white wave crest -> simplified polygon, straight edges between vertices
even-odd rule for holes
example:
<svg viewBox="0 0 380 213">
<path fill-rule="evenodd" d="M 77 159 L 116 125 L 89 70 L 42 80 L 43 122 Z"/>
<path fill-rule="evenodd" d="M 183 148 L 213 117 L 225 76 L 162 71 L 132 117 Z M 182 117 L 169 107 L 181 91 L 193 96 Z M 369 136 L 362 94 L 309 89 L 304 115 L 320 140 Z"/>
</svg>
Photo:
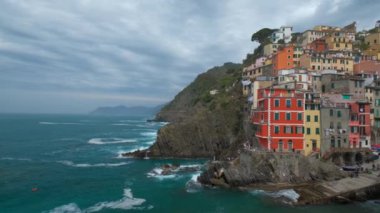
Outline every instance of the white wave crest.
<svg viewBox="0 0 380 213">
<path fill-rule="evenodd" d="M 170 174 L 166 175 L 162 174 L 163 170 L 164 169 L 158 168 L 154 168 L 153 170 L 147 173 L 147 176 L 151 178 L 151 177 L 156 178 L 160 180 L 168 179 L 172 179 L 176 177 L 176 174 Z"/>
<path fill-rule="evenodd" d="M 147 200 L 140 198 L 134 198 L 131 189 L 124 189 L 124 193 L 123 197 L 119 200 L 106 202 L 100 202 L 90 207 L 83 210 L 82 211 L 76 203 L 71 203 L 60 206 L 53 209 L 49 211 L 45 211 L 42 213 L 87 213 L 96 212 L 100 211 L 104 209 L 120 209 L 124 210 L 137 209 L 141 210 L 148 209 L 148 210 L 153 208 L 153 206 L 143 207 L 137 207 L 139 206 L 145 202 Z"/>
<path fill-rule="evenodd" d="M 249 192 L 254 195 L 261 194 L 275 198 L 285 198 L 293 202 L 297 202 L 297 201 L 300 196 L 294 189 L 283 189 L 285 190 L 281 190 L 274 192 L 269 192 L 262 190 L 255 190 Z"/>
<path fill-rule="evenodd" d="M 77 204 L 73 203 L 68 203 L 70 204 L 66 204 L 55 208 L 47 212 L 47 211 L 42 212 L 44 213 L 82 213 L 81 209 L 79 208 Z"/>
<path fill-rule="evenodd" d="M 131 189 L 124 189 L 124 194 L 122 199 L 116 201 L 104 202 L 100 202 L 91 207 L 87 208 L 84 212 L 96 212 L 106 208 L 113 209 L 119 209 L 128 210 L 136 208 L 136 206 L 139 206 L 145 202 L 147 200 L 140 198 L 134 198 Z"/>
<path fill-rule="evenodd" d="M 201 183 L 199 182 L 198 181 L 198 177 L 200 176 L 201 172 L 197 172 L 199 173 L 195 173 L 189 181 L 187 182 L 185 188 L 186 186 L 186 191 L 189 193 L 194 193 L 198 192 L 203 188 Z"/>
<path fill-rule="evenodd" d="M 134 143 L 138 141 L 136 139 L 132 139 L 114 138 L 93 138 L 88 141 L 89 144 L 103 145 L 108 144 L 112 144 L 129 143 Z"/>
<path fill-rule="evenodd" d="M 7 157 L 4 157 L 0 158 L 1 160 L 5 160 L 20 161 L 32 161 L 32 159 L 26 158 L 19 158 Z"/>
<path fill-rule="evenodd" d="M 150 132 L 146 132 L 140 133 L 142 136 L 155 138 L 157 135 L 157 131 L 152 131 Z"/>
<path fill-rule="evenodd" d="M 62 122 L 63 123 L 59 122 L 39 122 L 39 124 L 44 125 L 83 125 L 82 123 L 78 123 Z"/>
<path fill-rule="evenodd" d="M 92 164 L 84 163 L 76 164 L 71 161 L 57 161 L 57 162 L 67 166 L 78 167 L 84 168 L 85 167 L 116 167 L 125 165 L 129 164 L 128 162 L 112 163 L 104 163 Z"/>
</svg>

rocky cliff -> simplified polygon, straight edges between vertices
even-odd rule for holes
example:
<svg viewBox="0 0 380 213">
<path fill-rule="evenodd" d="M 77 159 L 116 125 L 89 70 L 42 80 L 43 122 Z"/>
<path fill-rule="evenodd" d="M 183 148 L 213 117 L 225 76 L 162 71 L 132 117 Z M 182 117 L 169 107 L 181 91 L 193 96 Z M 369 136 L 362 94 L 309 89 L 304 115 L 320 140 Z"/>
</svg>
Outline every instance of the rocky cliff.
<svg viewBox="0 0 380 213">
<path fill-rule="evenodd" d="M 215 67 L 200 75 L 187 87 L 182 91 L 167 105 L 157 114 L 156 121 L 166 121 L 171 123 L 159 130 L 156 143 L 148 150 L 147 155 L 155 157 L 180 157 L 193 158 L 202 157 L 219 159 L 227 156 L 232 157 L 236 155 L 236 151 L 243 141 L 248 140 L 243 127 L 244 125 L 244 100 L 242 96 L 242 90 L 240 81 L 242 68 L 240 64 L 227 63 L 222 66 Z M 141 152 L 134 155 L 146 155 Z"/>
<path fill-rule="evenodd" d="M 330 163 L 325 163 L 312 157 L 304 157 L 303 155 L 295 153 L 280 153 L 252 151 L 247 151 L 243 150 L 240 154 L 234 161 L 214 162 L 210 163 L 206 172 L 202 173 L 199 179 L 202 183 L 211 185 L 234 186 L 246 186 L 254 184 L 265 184 L 269 183 L 284 184 L 296 184 L 341 179 L 347 175 L 338 168 L 338 167 Z"/>
</svg>

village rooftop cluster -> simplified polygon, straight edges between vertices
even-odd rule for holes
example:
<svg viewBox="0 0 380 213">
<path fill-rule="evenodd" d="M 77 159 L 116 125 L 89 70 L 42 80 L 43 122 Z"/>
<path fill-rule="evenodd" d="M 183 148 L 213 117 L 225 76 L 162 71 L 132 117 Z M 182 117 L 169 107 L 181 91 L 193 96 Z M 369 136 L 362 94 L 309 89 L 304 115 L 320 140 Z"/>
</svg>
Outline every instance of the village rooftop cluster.
<svg viewBox="0 0 380 213">
<path fill-rule="evenodd" d="M 355 149 L 368 149 L 380 143 L 380 21 L 377 21 L 373 29 L 366 31 L 357 32 L 356 22 L 344 27 L 317 26 L 302 33 L 294 33 L 292 27 L 284 26 L 272 32 L 265 41 L 260 43 L 261 50 L 253 57 L 249 63 L 245 62 L 242 75 L 243 93 L 247 99 L 246 110 L 250 112 L 251 120 L 256 130 L 256 136 L 261 147 L 267 150 L 277 152 L 298 152 L 307 156 L 315 153 L 319 156 L 327 156 L 334 152 Z"/>
</svg>

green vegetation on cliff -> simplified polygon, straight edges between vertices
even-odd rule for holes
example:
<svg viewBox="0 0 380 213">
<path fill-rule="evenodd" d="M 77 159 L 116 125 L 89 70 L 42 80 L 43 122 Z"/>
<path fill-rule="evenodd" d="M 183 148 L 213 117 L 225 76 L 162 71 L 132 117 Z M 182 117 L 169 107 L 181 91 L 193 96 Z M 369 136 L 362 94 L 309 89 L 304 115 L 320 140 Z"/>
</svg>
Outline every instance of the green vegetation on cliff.
<svg viewBox="0 0 380 213">
<path fill-rule="evenodd" d="M 235 153 L 242 141 L 245 141 L 245 135 L 243 125 L 244 101 L 241 90 L 241 71 L 242 67 L 240 64 L 226 63 L 223 66 L 215 67 L 200 75 L 187 87 L 176 96 L 173 101 L 164 107 L 157 115 L 155 120 L 171 122 L 170 124 L 164 127 L 159 131 L 156 143 L 149 150 L 149 156 L 172 157 L 214 157 L 219 158 L 229 156 Z M 217 94 L 211 94 L 210 91 L 217 91 Z"/>
</svg>

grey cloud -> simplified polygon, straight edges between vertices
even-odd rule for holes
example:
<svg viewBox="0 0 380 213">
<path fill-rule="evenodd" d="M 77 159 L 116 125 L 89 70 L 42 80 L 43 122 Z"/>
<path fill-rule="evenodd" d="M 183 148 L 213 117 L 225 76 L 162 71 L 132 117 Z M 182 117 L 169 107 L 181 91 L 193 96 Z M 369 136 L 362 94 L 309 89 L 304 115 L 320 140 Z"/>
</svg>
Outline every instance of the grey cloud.
<svg viewBox="0 0 380 213">
<path fill-rule="evenodd" d="M 169 101 L 178 92 L 194 79 L 196 75 L 214 66 L 229 61 L 240 62 L 248 52 L 252 51 L 256 44 L 249 42 L 251 33 L 263 27 L 275 28 L 284 25 L 294 25 L 296 30 L 301 31 L 318 24 L 344 25 L 354 20 L 358 21 L 360 27 L 368 28 L 378 19 L 379 3 L 371 0 L 359 1 L 326 0 L 316 1 L 293 0 L 287 1 L 262 1 L 240 0 L 235 1 L 191 0 L 180 1 L 170 0 L 117 0 L 113 1 L 97 0 L 92 1 L 84 0 L 21 1 L 2 0 L 0 4 L 1 11 L 0 16 L 0 112 L 20 111 L 27 112 L 86 112 L 97 106 L 122 104 L 131 105 L 154 105 Z"/>
</svg>

